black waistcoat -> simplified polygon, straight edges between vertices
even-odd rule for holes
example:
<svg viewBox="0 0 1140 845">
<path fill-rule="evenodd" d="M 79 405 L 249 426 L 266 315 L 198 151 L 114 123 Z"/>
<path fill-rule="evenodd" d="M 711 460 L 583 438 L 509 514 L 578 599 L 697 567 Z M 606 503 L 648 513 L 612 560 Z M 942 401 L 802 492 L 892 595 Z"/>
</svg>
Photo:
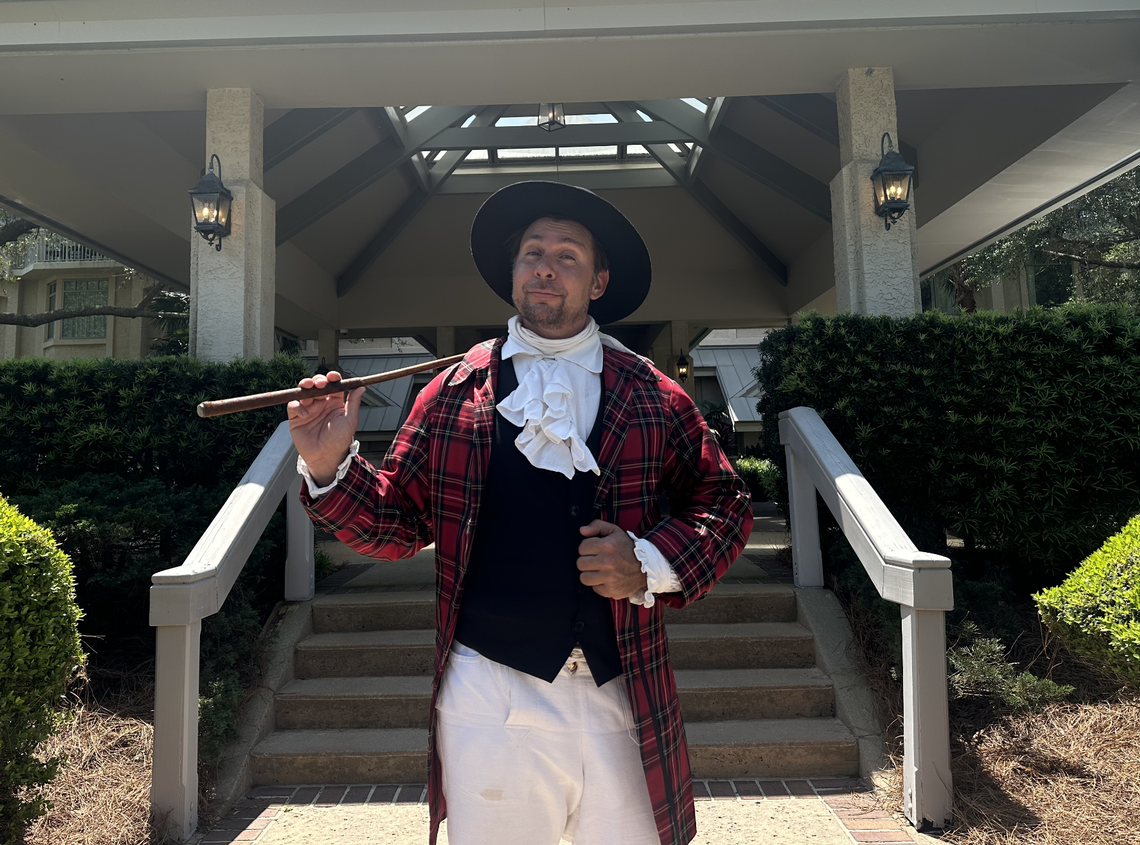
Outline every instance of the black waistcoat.
<svg viewBox="0 0 1140 845">
<path fill-rule="evenodd" d="M 573 647 L 580 644 L 598 686 L 622 673 L 610 601 L 581 584 L 576 563 L 582 536 L 578 529 L 592 521 L 596 474 L 577 471 L 573 478 L 533 467 L 513 443 L 521 430 L 496 411 L 489 465 L 467 570 L 455 638 L 490 659 L 549 682 L 556 677 Z M 496 395 L 505 398 L 519 385 L 512 361 L 508 358 L 500 363 Z M 599 453 L 604 395 L 586 445 L 596 457 Z"/>
</svg>

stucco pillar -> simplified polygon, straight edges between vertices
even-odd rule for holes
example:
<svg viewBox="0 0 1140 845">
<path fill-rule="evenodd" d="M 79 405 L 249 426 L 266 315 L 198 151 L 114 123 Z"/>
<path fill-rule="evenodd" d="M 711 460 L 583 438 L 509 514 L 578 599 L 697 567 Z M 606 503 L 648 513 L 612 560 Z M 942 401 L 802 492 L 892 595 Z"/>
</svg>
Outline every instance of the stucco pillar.
<svg viewBox="0 0 1140 845">
<path fill-rule="evenodd" d="M 339 370 L 339 337 L 337 331 L 333 329 L 320 329 L 318 333 L 318 367 L 323 366 L 329 370 Z"/>
<path fill-rule="evenodd" d="M 859 68 L 846 71 L 836 87 L 841 169 L 830 184 L 836 289 L 838 311 L 905 316 L 921 312 L 913 190 L 910 210 L 887 231 L 883 219 L 874 214 L 874 200 L 870 177 L 881 159 L 880 144 L 884 132 L 889 132 L 897 150 L 899 146 L 892 68 Z"/>
<path fill-rule="evenodd" d="M 275 204 L 263 190 L 263 104 L 251 89 L 214 89 L 207 92 L 206 125 L 206 159 L 216 153 L 221 163 L 223 182 L 233 195 L 231 234 L 222 241 L 221 251 L 217 251 L 193 231 L 191 237 L 191 355 L 210 361 L 227 361 L 237 358 L 268 358 L 274 354 L 275 242 Z"/>
<path fill-rule="evenodd" d="M 436 353 L 438 358 L 448 357 L 457 354 L 456 347 L 456 336 L 455 327 L 449 326 L 441 326 L 436 328 Z"/>
</svg>

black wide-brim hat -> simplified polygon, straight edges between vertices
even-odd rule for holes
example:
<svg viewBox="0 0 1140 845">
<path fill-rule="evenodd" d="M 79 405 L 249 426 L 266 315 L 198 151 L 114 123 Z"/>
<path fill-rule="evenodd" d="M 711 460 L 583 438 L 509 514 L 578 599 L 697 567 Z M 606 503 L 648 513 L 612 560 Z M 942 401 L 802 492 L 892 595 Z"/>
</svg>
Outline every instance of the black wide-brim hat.
<svg viewBox="0 0 1140 845">
<path fill-rule="evenodd" d="M 590 231 L 606 253 L 610 272 L 610 282 L 603 295 L 590 303 L 589 313 L 598 324 L 614 323 L 632 314 L 646 298 L 651 284 L 651 262 L 648 250 L 636 228 L 610 203 L 588 190 L 566 184 L 544 181 L 528 181 L 513 184 L 499 190 L 484 202 L 473 222 L 471 234 L 471 250 L 477 268 L 492 290 L 509 304 L 513 304 L 512 266 L 515 256 L 509 254 L 509 243 L 514 235 L 541 217 L 562 217 L 578 222 Z"/>
</svg>

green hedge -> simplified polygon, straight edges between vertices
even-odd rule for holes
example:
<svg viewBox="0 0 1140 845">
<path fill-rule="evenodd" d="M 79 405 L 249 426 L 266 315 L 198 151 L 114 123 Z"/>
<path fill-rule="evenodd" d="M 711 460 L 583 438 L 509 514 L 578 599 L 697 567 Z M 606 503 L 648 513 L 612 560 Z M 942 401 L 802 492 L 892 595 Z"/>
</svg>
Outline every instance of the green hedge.
<svg viewBox="0 0 1140 845">
<path fill-rule="evenodd" d="M 786 498 L 786 486 L 782 488 L 783 478 L 778 467 L 770 461 L 766 459 L 752 457 L 742 457 L 733 460 L 736 471 L 748 486 L 754 502 L 770 502 Z"/>
<path fill-rule="evenodd" d="M 910 318 L 808 315 L 798 324 L 771 332 L 760 345 L 761 363 L 756 372 L 765 394 L 757 406 L 766 420 L 761 451 L 784 471 L 785 459 L 775 423 L 781 411 L 800 405 L 814 407 L 897 518 L 916 535 L 938 538 L 946 529 L 1006 562 L 1023 592 L 1056 582 L 1140 509 L 1140 322 L 1121 308 L 1081 306 L 1006 315 L 982 314 L 950 317 L 933 311 Z"/>
<path fill-rule="evenodd" d="M 80 614 L 72 584 L 70 563 L 49 534 L 0 496 L 0 844 L 9 845 L 23 842 L 23 833 L 48 807 L 39 789 L 53 779 L 62 761 L 57 758 L 39 760 L 34 756 L 35 748 L 57 730 L 63 717 L 59 704 L 83 661 L 77 626 Z"/>
<path fill-rule="evenodd" d="M 195 415 L 199 401 L 292 387 L 307 374 L 300 359 L 280 356 L 270 361 L 242 361 L 216 365 L 182 357 L 149 358 L 135 361 L 68 361 L 20 360 L 0 362 L 0 432 L 20 432 L 22 436 L 0 438 L 0 461 L 7 462 L 0 487 L 24 512 L 52 530 L 74 562 L 78 599 L 85 612 L 83 632 L 109 638 L 149 636 L 148 595 L 152 573 L 181 564 L 285 414 L 283 406 L 208 419 Z M 203 621 L 200 685 L 200 759 L 206 766 L 217 761 L 236 724 L 238 706 L 255 673 L 261 625 L 269 609 L 282 597 L 284 520 L 279 511 L 255 549 L 221 612 Z"/>
<path fill-rule="evenodd" d="M 1059 586 L 1045 590 L 1034 596 L 1042 619 L 1053 634 L 1075 653 L 1091 660 L 1134 687 L 1140 687 L 1140 516 L 1137 516 L 1088 558 Z"/>
<path fill-rule="evenodd" d="M 296 386 L 298 380 L 308 374 L 299 358 L 279 356 L 267 362 L 255 360 L 218 364 L 177 356 L 126 361 L 18 359 L 0 362 L 0 431 L 10 435 L 0 439 L 0 465 L 4 466 L 2 489 L 8 495 L 39 490 L 84 473 L 111 475 L 128 480 L 156 478 L 173 487 L 192 485 L 212 487 L 220 481 L 237 483 L 275 426 L 286 417 L 282 406 L 202 420 L 195 412 L 198 402 Z"/>
</svg>

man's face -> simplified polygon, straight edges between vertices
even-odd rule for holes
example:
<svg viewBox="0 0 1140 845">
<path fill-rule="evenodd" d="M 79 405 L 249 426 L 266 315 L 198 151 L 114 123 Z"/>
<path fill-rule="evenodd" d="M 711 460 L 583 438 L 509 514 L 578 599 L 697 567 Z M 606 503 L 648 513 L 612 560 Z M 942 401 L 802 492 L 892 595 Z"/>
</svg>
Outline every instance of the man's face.
<svg viewBox="0 0 1140 845">
<path fill-rule="evenodd" d="M 521 316 L 523 326 L 546 338 L 564 338 L 579 333 L 587 324 L 589 303 L 603 295 L 609 279 L 608 269 L 594 275 L 594 253 L 591 235 L 585 227 L 573 221 L 540 218 L 530 225 L 523 235 L 513 271 L 513 301 Z"/>
</svg>

